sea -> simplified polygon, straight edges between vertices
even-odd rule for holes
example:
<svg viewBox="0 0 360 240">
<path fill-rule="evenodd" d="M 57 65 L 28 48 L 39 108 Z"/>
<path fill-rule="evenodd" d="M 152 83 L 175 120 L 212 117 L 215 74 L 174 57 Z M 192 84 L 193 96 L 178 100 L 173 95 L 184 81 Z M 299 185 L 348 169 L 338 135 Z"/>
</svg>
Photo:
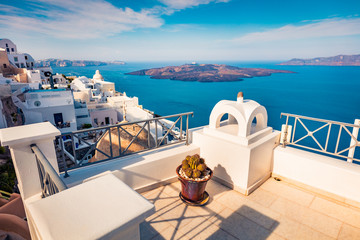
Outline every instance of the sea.
<svg viewBox="0 0 360 240">
<path fill-rule="evenodd" d="M 233 62 L 221 61 L 213 62 L 209 61 L 199 63 L 210 63 L 225 64 L 240 67 L 278 69 L 292 71 L 296 73 L 277 73 L 270 76 L 249 78 L 234 82 L 189 82 L 164 79 L 152 79 L 148 76 L 124 75 L 133 71 L 158 67 L 183 65 L 188 62 L 177 62 L 129 62 L 124 65 L 114 65 L 79 67 L 53 67 L 54 72 L 60 73 L 70 76 L 85 76 L 91 79 L 96 70 L 100 71 L 106 81 L 115 82 L 117 92 L 125 92 L 129 96 L 137 96 L 141 105 L 159 115 L 164 116 L 192 111 L 194 114 L 189 123 L 190 128 L 208 125 L 211 111 L 217 102 L 221 100 L 236 100 L 237 93 L 241 90 L 244 94 L 244 98 L 254 100 L 266 108 L 268 116 L 268 125 L 277 130 L 281 130 L 281 126 L 286 123 L 286 117 L 281 117 L 281 113 L 287 113 L 353 124 L 355 119 L 360 119 L 360 66 L 291 66 L 277 65 L 281 62 L 274 61 L 262 62 Z M 332 125 L 328 145 L 328 151 L 334 152 L 337 144 L 339 126 Z M 338 152 L 350 146 L 352 128 L 348 128 L 348 134 L 344 128 L 340 138 Z M 314 133 L 314 136 L 324 148 L 329 127 L 325 127 Z M 305 127 L 310 131 L 314 131 L 325 124 L 311 121 L 303 120 Z M 309 136 L 297 143 L 318 149 L 318 144 Z M 299 139 L 307 134 L 306 129 L 298 122 L 295 139 Z M 355 148 L 355 157 L 360 159 L 360 147 Z M 294 119 L 290 118 L 289 124 L 294 126 Z M 348 151 L 344 151 L 342 155 L 347 156 Z"/>
<path fill-rule="evenodd" d="M 289 113 L 311 117 L 351 123 L 360 118 L 360 66 L 283 66 L 276 62 L 216 62 L 200 62 L 204 63 L 212 63 L 225 64 L 240 67 L 278 69 L 292 71 L 296 73 L 278 73 L 265 77 L 246 78 L 242 81 L 232 82 L 205 82 L 207 83 L 178 81 L 163 79 L 152 79 L 148 76 L 141 76 L 125 75 L 125 73 L 148 68 L 182 65 L 187 62 L 130 62 L 123 65 L 114 65 L 79 67 L 53 67 L 54 72 L 60 73 L 70 76 L 85 76 L 91 79 L 96 70 L 100 71 L 106 81 L 114 82 L 117 91 L 124 92 L 129 96 L 137 96 L 141 105 L 159 115 L 163 116 L 186 112 L 194 112 L 194 116 L 190 120 L 190 128 L 208 125 L 211 111 L 217 102 L 224 99 L 229 100 L 236 100 L 237 93 L 241 90 L 244 94 L 244 98 L 254 100 L 266 108 L 268 115 L 268 125 L 280 131 L 281 125 L 285 123 L 285 118 L 280 118 L 280 113 Z"/>
<path fill-rule="evenodd" d="M 96 70 L 100 71 L 106 81 L 114 82 L 118 92 L 126 92 L 127 96 L 137 96 L 141 105 L 146 108 L 161 116 L 190 112 L 195 113 L 188 124 L 190 128 L 208 125 L 210 113 L 217 102 L 224 100 L 235 100 L 239 91 L 244 92 L 244 99 L 254 100 L 266 108 L 268 116 L 268 125 L 277 130 L 281 130 L 281 126 L 286 123 L 286 117 L 281 117 L 281 113 L 287 113 L 353 124 L 355 119 L 360 119 L 360 66 L 291 66 L 277 65 L 281 62 L 270 61 L 266 62 L 200 62 L 209 63 L 225 64 L 238 67 L 288 70 L 295 73 L 277 73 L 270 76 L 262 77 L 246 78 L 241 81 L 231 82 L 189 82 L 164 79 L 152 79 L 148 76 L 137 76 L 124 74 L 137 70 L 168 66 L 176 66 L 188 63 L 179 61 L 180 62 L 129 62 L 124 65 L 114 65 L 79 67 L 53 67 L 54 72 L 61 73 L 67 76 L 85 76 L 91 79 Z M 295 139 L 299 139 L 307 134 L 307 130 L 315 132 L 313 136 L 325 147 L 329 127 L 324 127 L 317 131 L 324 123 L 303 120 L 304 127 L 297 123 Z M 350 146 L 352 128 L 348 128 L 348 132 L 343 128 L 338 147 L 338 151 L 342 151 Z M 328 145 L 328 151 L 335 152 L 340 126 L 332 125 Z M 297 143 L 317 149 L 321 149 L 310 135 Z M 356 147 L 354 157 L 360 159 L 360 147 Z M 290 118 L 289 124 L 294 126 L 294 118 Z M 342 155 L 347 156 L 348 151 L 344 151 Z"/>
</svg>

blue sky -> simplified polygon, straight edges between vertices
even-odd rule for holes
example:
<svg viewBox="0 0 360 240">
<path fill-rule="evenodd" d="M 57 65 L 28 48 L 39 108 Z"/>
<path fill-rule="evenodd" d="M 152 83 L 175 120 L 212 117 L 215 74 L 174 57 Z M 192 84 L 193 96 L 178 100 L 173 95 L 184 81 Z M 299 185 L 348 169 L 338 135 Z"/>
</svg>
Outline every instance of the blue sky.
<svg viewBox="0 0 360 240">
<path fill-rule="evenodd" d="M 24 1 L 0 0 L 0 38 L 9 38 L 17 44 L 19 51 L 31 53 L 35 59 L 51 58 L 140 61 L 175 61 L 179 60 L 190 61 L 223 61 L 286 60 L 292 58 L 306 58 L 344 54 L 360 54 L 360 0 L 301 1 L 219 0 L 121 0 L 115 1 L 93 0 L 32 0 Z"/>
</svg>

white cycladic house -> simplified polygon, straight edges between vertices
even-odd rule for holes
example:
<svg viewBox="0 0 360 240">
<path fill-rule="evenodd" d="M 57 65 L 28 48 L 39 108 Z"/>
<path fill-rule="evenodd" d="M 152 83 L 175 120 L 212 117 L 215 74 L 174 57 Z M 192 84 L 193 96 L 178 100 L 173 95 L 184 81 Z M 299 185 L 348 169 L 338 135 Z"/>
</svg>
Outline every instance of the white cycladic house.
<svg viewBox="0 0 360 240">
<path fill-rule="evenodd" d="M 13 54 L 17 53 L 17 47 L 11 40 L 7 39 L 0 39 L 0 48 L 1 48 L 5 49 L 8 54 Z"/>
<path fill-rule="evenodd" d="M 42 83 L 41 75 L 40 70 L 27 70 L 28 82 L 31 86 L 30 87 L 32 88 L 39 89 L 39 87 Z"/>
<path fill-rule="evenodd" d="M 57 73 L 51 77 L 53 77 L 54 84 L 67 84 L 68 82 L 63 76 L 62 74 Z"/>
<path fill-rule="evenodd" d="M 33 69 L 35 61 L 31 55 L 26 53 L 20 53 L 17 51 L 17 47 L 11 40 L 7 39 L 0 39 L 0 48 L 2 48 L 6 50 L 8 57 L 10 63 L 18 68 L 22 68 Z"/>
<path fill-rule="evenodd" d="M 53 71 L 51 67 L 50 66 L 46 67 L 38 67 L 33 69 L 38 70 L 40 71 L 40 75 L 42 80 L 42 84 L 48 84 L 49 82 L 49 77 L 45 76 L 45 72 L 46 73 L 48 72 L 53 73 Z"/>
<path fill-rule="evenodd" d="M 58 128 L 62 132 L 68 132 L 77 130 L 77 126 L 76 122 L 74 102 L 73 97 L 71 92 L 64 89 L 53 89 L 49 90 L 26 90 L 24 93 L 24 101 L 20 100 L 20 98 L 14 93 L 13 100 L 16 106 L 22 109 L 25 117 L 25 124 L 39 123 L 40 122 L 48 121 Z"/>
<path fill-rule="evenodd" d="M 98 69 L 92 79 L 90 79 L 84 76 L 79 77 L 73 80 L 70 86 L 74 93 L 74 98 L 82 101 L 91 102 L 106 102 L 107 97 L 115 96 L 115 83 L 105 81 L 99 71 Z"/>
<path fill-rule="evenodd" d="M 119 122 L 118 113 L 116 110 L 110 107 L 105 107 L 101 108 L 89 108 L 89 112 L 92 124 L 94 127 L 98 127 L 106 125 L 113 125 Z"/>
</svg>

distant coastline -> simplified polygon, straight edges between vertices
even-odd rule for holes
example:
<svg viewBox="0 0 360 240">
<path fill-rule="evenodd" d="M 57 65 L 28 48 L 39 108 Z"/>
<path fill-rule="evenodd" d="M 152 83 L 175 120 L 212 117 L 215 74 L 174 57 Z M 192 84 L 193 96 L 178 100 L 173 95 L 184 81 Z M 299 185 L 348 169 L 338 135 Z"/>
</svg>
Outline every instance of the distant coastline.
<svg viewBox="0 0 360 240">
<path fill-rule="evenodd" d="M 281 65 L 309 65 L 330 66 L 360 66 L 360 54 L 356 55 L 341 55 L 329 57 L 320 57 L 309 59 L 301 59 L 295 58 L 285 62 L 278 64 Z"/>
<path fill-rule="evenodd" d="M 258 68 L 243 68 L 226 65 L 212 64 L 186 64 L 179 66 L 169 66 L 160 68 L 144 69 L 128 73 L 125 74 L 130 75 L 141 75 L 139 76 L 148 75 L 155 79 L 165 79 L 185 81 L 212 82 L 224 82 L 241 81 L 245 78 L 248 78 L 264 76 L 269 76 L 274 73 L 294 73 L 294 72 L 283 70 L 268 69 Z"/>
<path fill-rule="evenodd" d="M 126 63 L 123 61 L 103 61 L 83 60 L 73 60 L 57 59 L 52 58 L 48 59 L 38 60 L 34 63 L 36 67 L 68 67 L 73 66 L 78 67 L 95 66 L 114 65 L 123 65 Z"/>
</svg>

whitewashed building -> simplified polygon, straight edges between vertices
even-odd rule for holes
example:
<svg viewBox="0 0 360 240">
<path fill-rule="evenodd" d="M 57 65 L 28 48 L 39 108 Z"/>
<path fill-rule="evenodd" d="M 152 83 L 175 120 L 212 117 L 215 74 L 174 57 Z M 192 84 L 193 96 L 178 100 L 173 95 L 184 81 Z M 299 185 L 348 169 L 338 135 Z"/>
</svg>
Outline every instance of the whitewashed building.
<svg viewBox="0 0 360 240">
<path fill-rule="evenodd" d="M 20 68 L 33 69 L 35 61 L 31 55 L 26 53 L 21 53 L 17 51 L 17 47 L 11 40 L 7 39 L 0 39 L 0 48 L 6 49 L 5 50 L 8 56 L 9 61 L 12 65 L 18 67 L 16 68 Z"/>
<path fill-rule="evenodd" d="M 13 94 L 13 98 L 14 104 L 22 110 L 24 114 L 25 118 L 25 124 L 39 123 L 47 121 L 51 123 L 55 126 L 62 132 L 68 132 L 77 130 L 76 118 L 75 114 L 74 101 L 71 91 L 63 89 L 39 90 L 34 90 L 28 89 L 23 92 L 23 97 L 20 99 L 19 95 Z"/>
<path fill-rule="evenodd" d="M 78 130 L 84 126 L 84 124 L 92 124 L 88 108 L 86 102 L 74 101 L 75 111 L 76 121 Z"/>
<path fill-rule="evenodd" d="M 106 102 L 107 97 L 115 96 L 115 84 L 112 82 L 104 81 L 103 77 L 97 69 L 96 72 L 92 80 L 84 76 L 79 77 L 73 80 L 71 84 L 71 88 L 74 93 L 74 98 L 82 101 L 89 102 Z"/>
</svg>

